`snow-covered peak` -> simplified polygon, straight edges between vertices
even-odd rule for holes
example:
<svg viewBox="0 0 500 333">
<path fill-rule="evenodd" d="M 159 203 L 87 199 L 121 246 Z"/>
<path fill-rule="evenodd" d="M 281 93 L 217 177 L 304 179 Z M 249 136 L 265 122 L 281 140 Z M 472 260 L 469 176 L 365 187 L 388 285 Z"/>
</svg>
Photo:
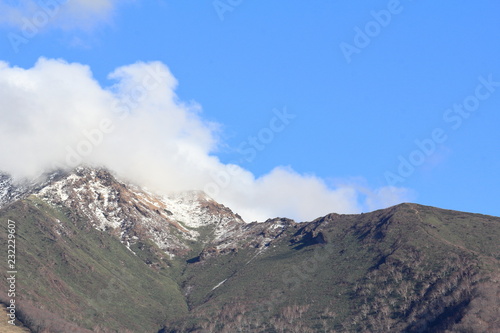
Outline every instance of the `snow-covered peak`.
<svg viewBox="0 0 500 333">
<path fill-rule="evenodd" d="M 192 191 L 162 195 L 155 194 L 134 184 L 127 183 L 118 179 L 105 169 L 94 169 L 86 167 L 79 167 L 68 175 L 50 183 L 35 194 L 48 203 L 68 208 L 87 218 L 95 229 L 114 233 L 127 245 L 133 244 L 137 239 L 145 238 L 153 240 L 161 249 L 172 255 L 189 251 L 186 240 L 197 240 L 205 242 L 222 239 L 231 235 L 231 231 L 244 223 L 242 219 L 228 208 L 216 202 L 204 193 L 199 191 Z M 207 232 L 200 233 L 200 228 L 210 228 L 210 238 L 206 238 Z M 200 239 L 202 233 L 205 238 Z"/>
<path fill-rule="evenodd" d="M 41 175 L 38 179 L 30 180 L 25 179 L 23 180 L 15 180 L 9 175 L 5 173 L 0 172 L 0 209 L 7 205 L 17 200 L 24 198 L 32 193 L 38 189 L 43 187 L 47 184 L 55 179 L 61 173 L 55 172 L 49 175 Z"/>
<path fill-rule="evenodd" d="M 161 195 L 118 178 L 107 170 L 101 168 L 79 167 L 70 172 L 59 171 L 45 176 L 42 181 L 26 182 L 22 184 L 15 184 L 9 176 L 0 173 L 0 208 L 13 201 L 34 195 L 51 205 L 67 209 L 70 213 L 70 218 L 79 223 L 85 223 L 98 230 L 112 234 L 119 238 L 122 243 L 135 253 L 146 243 L 153 242 L 159 251 L 170 256 L 183 256 L 202 246 L 203 250 L 199 257 L 203 258 L 216 254 L 230 253 L 237 250 L 240 246 L 254 248 L 263 252 L 292 229 L 296 229 L 296 223 L 286 219 L 275 219 L 260 223 L 246 224 L 238 214 L 233 213 L 228 207 L 220 204 L 201 191 L 189 191 L 172 193 Z"/>
</svg>

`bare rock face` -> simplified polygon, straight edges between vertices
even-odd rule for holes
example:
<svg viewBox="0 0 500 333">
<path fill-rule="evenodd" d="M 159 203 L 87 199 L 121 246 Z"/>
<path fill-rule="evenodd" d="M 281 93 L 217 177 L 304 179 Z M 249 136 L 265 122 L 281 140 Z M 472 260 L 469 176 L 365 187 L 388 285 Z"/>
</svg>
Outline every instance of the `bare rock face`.
<svg viewBox="0 0 500 333">
<path fill-rule="evenodd" d="M 13 202 L 17 200 L 22 199 L 26 197 L 34 192 L 38 189 L 42 188 L 48 184 L 55 179 L 61 176 L 61 172 L 57 171 L 49 175 L 43 175 L 38 178 L 40 179 L 28 180 L 14 180 L 11 176 L 0 171 L 0 209 Z"/>
<path fill-rule="evenodd" d="M 191 250 L 188 241 L 200 241 L 204 242 L 221 241 L 230 236 L 234 230 L 245 223 L 239 216 L 223 205 L 219 204 L 202 192 L 196 191 L 178 193 L 167 196 L 154 194 L 133 184 L 128 184 L 117 179 L 108 170 L 79 167 L 69 174 L 51 183 L 37 191 L 34 195 L 51 204 L 64 207 L 86 218 L 95 229 L 112 233 L 118 237 L 128 247 L 140 241 L 150 240 L 169 256 L 184 255 Z"/>
<path fill-rule="evenodd" d="M 264 222 L 255 222 L 242 225 L 238 225 L 230 231 L 231 237 L 225 237 L 213 240 L 209 246 L 205 247 L 197 259 L 202 260 L 221 255 L 237 252 L 242 248 L 250 248 L 257 249 L 260 253 L 273 246 L 275 242 L 287 237 L 290 230 L 293 234 L 298 228 L 300 224 L 288 218 L 269 219 Z"/>
<path fill-rule="evenodd" d="M 8 175 L 0 174 L 0 208 L 12 202 L 33 195 L 51 205 L 66 209 L 74 216 L 89 222 L 87 226 L 116 236 L 132 253 L 135 245 L 152 241 L 167 257 L 184 256 L 194 250 L 199 251 L 199 259 L 201 260 L 217 255 L 235 252 L 240 248 L 252 248 L 264 250 L 283 237 L 287 230 L 298 229 L 298 224 L 292 220 L 283 218 L 270 219 L 261 223 L 245 223 L 239 215 L 234 213 L 227 207 L 218 203 L 201 191 L 190 191 L 161 195 L 153 193 L 136 185 L 119 179 L 107 170 L 87 167 L 79 167 L 70 172 L 59 171 L 46 175 L 42 180 L 20 183 L 16 183 Z"/>
</svg>

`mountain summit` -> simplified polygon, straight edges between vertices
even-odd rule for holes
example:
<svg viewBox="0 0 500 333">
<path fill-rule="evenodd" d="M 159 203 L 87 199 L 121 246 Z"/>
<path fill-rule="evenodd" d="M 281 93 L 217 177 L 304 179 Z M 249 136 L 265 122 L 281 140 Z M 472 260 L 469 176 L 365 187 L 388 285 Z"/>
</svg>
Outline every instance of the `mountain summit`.
<svg viewBox="0 0 500 333">
<path fill-rule="evenodd" d="M 140 241 L 151 240 L 163 252 L 170 256 L 183 255 L 190 251 L 188 241 L 200 241 L 204 243 L 212 241 L 220 241 L 230 236 L 231 232 L 238 225 L 244 224 L 243 220 L 228 208 L 216 202 L 201 191 L 194 191 L 175 193 L 168 196 L 154 194 L 133 184 L 119 180 L 107 170 L 84 167 L 79 167 L 69 173 L 59 172 L 50 174 L 47 181 L 37 184 L 24 184 L 18 187 L 4 174 L 0 189 L 0 199 L 1 207 L 17 199 L 32 195 L 55 207 L 68 210 L 73 214 L 85 218 L 92 227 L 101 231 L 106 231 L 116 236 L 129 248 Z M 210 236 L 203 234 L 202 229 L 206 232 L 210 229 Z"/>
<path fill-rule="evenodd" d="M 0 220 L 16 222 L 18 280 L 16 298 L 18 318 L 34 332 L 376 332 L 500 332 L 500 218 L 446 210 L 413 204 L 404 204 L 360 215 L 330 214 L 310 222 L 298 223 L 286 218 L 277 218 L 258 223 L 245 223 L 238 215 L 201 192 L 192 191 L 167 195 L 159 195 L 119 179 L 107 170 L 81 167 L 69 172 L 55 172 L 41 182 L 17 184 L 6 175 L 0 175 Z M 0 295 L 0 302 L 8 305 L 7 290 L 3 284 Z M 0 238 L 6 243 L 6 236 L 3 232 Z"/>
</svg>

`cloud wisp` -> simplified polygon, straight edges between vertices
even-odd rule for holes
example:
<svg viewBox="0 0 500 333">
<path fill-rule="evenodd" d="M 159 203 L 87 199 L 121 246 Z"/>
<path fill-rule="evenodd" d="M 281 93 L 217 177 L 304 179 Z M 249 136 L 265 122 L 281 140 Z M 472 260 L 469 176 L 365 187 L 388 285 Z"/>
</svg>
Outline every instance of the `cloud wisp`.
<svg viewBox="0 0 500 333">
<path fill-rule="evenodd" d="M 209 194 L 239 213 L 246 221 L 261 220 L 283 215 L 303 222 L 331 212 L 354 213 L 387 206 L 408 200 L 408 192 L 402 188 L 390 187 L 371 189 L 347 182 L 332 186 L 317 176 L 299 174 L 290 167 L 278 166 L 262 177 L 256 177 L 248 170 L 238 165 L 222 163 L 214 154 L 220 144 L 218 137 L 219 125 L 203 120 L 200 104 L 182 102 L 175 93 L 178 82 L 166 66 L 159 62 L 137 63 L 116 69 L 108 78 L 114 83 L 105 88 L 94 79 L 90 67 L 81 64 L 42 58 L 31 68 L 25 70 L 0 61 L 0 169 L 19 179 L 36 177 L 57 167 L 72 168 L 81 163 L 107 167 L 122 177 L 161 193 L 188 190 L 204 190 L 209 193 L 210 184 L 217 184 L 217 190 Z"/>
<path fill-rule="evenodd" d="M 71 32 L 71 37 L 70 46 L 80 48 L 87 48 L 91 47 L 89 43 L 74 34 L 75 30 L 91 32 L 98 26 L 111 24 L 118 2 L 117 0 L 46 0 L 38 1 L 30 0 L 10 1 L 0 0 L 0 27 L 6 27 L 9 29 L 6 35 L 8 41 L 13 52 L 18 53 L 28 44 L 40 34 L 55 29 L 57 29 Z"/>
<path fill-rule="evenodd" d="M 34 29 L 42 29 L 49 25 L 52 27 L 61 28 L 66 30 L 77 29 L 89 30 L 102 23 L 109 23 L 111 18 L 118 3 L 118 0 L 46 0 L 40 1 L 30 0 L 10 1 L 0 0 L 0 24 L 4 24 L 18 29 L 30 31 L 32 33 Z"/>
</svg>

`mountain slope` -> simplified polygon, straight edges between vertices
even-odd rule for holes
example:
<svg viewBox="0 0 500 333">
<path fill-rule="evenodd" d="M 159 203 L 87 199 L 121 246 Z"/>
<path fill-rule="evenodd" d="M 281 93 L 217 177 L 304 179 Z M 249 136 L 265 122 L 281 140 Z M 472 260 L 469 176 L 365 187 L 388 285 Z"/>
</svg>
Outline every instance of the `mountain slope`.
<svg viewBox="0 0 500 333">
<path fill-rule="evenodd" d="M 17 221 L 17 265 L 18 277 L 17 284 L 18 296 L 16 300 L 24 323 L 32 328 L 43 327 L 53 332 L 79 331 L 78 327 L 94 331 L 105 328 L 117 331 L 142 332 L 151 332 L 159 329 L 160 318 L 173 317 L 186 312 L 187 308 L 183 297 L 177 285 L 171 278 L 151 270 L 144 262 L 125 247 L 113 236 L 88 227 L 87 222 L 73 216 L 70 212 L 57 211 L 34 196 L 25 200 L 16 202 L 0 211 L 0 219 Z"/>
<path fill-rule="evenodd" d="M 170 256 L 183 255 L 191 251 L 188 241 L 199 241 L 204 242 L 208 240 L 201 229 L 208 227 L 216 239 L 223 239 L 230 236 L 231 230 L 239 224 L 244 224 L 241 218 L 225 207 L 217 203 L 201 192 L 186 192 L 163 196 L 153 194 L 132 184 L 128 184 L 118 180 L 106 170 L 98 170 L 80 167 L 71 174 L 41 189 L 36 195 L 52 205 L 68 208 L 78 215 L 86 217 L 97 230 L 109 231 L 119 237 L 121 241 L 129 247 L 144 239 L 153 241 L 161 250 Z"/>
<path fill-rule="evenodd" d="M 37 332 L 47 328 L 52 332 L 83 331 L 150 332 L 157 331 L 166 318 L 174 318 L 186 313 L 187 306 L 176 280 L 185 261 L 177 256 L 199 253 L 206 242 L 229 238 L 233 229 L 244 222 L 228 209 L 199 192 L 180 193 L 170 197 L 154 195 L 133 185 L 119 181 L 105 169 L 77 168 L 74 172 L 53 174 L 42 184 L 17 187 L 9 178 L 5 182 L 4 208 L 0 210 L 0 221 L 15 220 L 18 226 L 17 253 L 19 277 L 18 282 L 21 319 Z M 7 303 L 6 291 L 2 285 L 0 301 Z M 2 233 L 0 239 L 6 243 L 6 234 Z"/>
<path fill-rule="evenodd" d="M 404 204 L 366 214 L 354 215 L 331 214 L 303 224 L 281 217 L 260 223 L 245 224 L 239 216 L 200 192 L 189 192 L 160 196 L 116 178 L 105 169 L 78 168 L 72 172 L 52 174 L 44 183 L 19 189 L 5 177 L 9 195 L 0 210 L 0 221 L 15 220 L 17 224 L 20 319 L 36 332 L 158 332 L 238 332 L 500 332 L 500 218 L 445 210 L 413 204 Z M 1 285 L 0 301 L 6 304 L 5 287 Z M 6 233 L 0 233 L 1 242 L 6 242 Z"/>
<path fill-rule="evenodd" d="M 385 332 L 494 332 L 500 329 L 498 318 L 500 305 L 499 271 L 500 249 L 500 218 L 442 210 L 411 204 L 404 204 L 392 208 L 361 215 L 342 215 L 332 214 L 309 223 L 291 225 L 283 236 L 265 249 L 244 249 L 221 256 L 212 257 L 188 266 L 184 288 L 189 290 L 188 300 L 191 310 L 189 316 L 176 324 L 168 323 L 171 331 L 207 331 L 289 332 L 350 332 L 354 331 Z"/>
</svg>

